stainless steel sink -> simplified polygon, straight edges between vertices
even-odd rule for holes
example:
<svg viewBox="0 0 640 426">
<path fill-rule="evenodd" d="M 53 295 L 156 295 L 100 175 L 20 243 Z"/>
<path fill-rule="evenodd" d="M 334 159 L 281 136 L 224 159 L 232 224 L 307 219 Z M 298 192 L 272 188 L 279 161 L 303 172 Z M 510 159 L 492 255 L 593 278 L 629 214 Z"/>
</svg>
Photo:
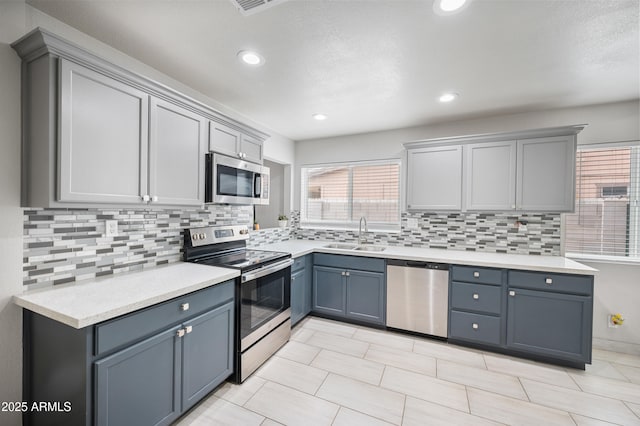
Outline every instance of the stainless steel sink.
<svg viewBox="0 0 640 426">
<path fill-rule="evenodd" d="M 326 248 L 340 249 L 347 250 L 352 250 L 356 248 L 356 245 L 352 244 L 340 243 L 333 243 L 323 246 Z"/>
<path fill-rule="evenodd" d="M 379 252 L 383 251 L 387 248 L 383 246 L 370 245 L 364 244 L 366 245 L 360 245 L 353 249 L 355 250 L 362 251 L 368 251 Z"/>
</svg>

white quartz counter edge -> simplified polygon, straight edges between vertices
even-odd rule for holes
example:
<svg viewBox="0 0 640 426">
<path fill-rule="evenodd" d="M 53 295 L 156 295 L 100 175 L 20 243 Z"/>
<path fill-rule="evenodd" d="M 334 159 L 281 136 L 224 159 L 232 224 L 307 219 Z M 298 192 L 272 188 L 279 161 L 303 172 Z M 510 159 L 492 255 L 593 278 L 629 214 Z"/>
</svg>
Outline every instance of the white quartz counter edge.
<svg viewBox="0 0 640 426">
<path fill-rule="evenodd" d="M 290 240 L 261 246 L 260 249 L 290 252 L 294 258 L 315 252 L 320 253 L 346 254 L 356 256 L 447 263 L 452 264 L 501 268 L 557 273 L 587 275 L 595 275 L 598 270 L 564 257 L 491 253 L 409 247 L 386 246 L 385 250 L 380 252 L 337 249 L 323 247 L 334 242 L 328 241 Z"/>
<path fill-rule="evenodd" d="M 240 275 L 237 270 L 180 262 L 138 272 L 125 273 L 111 277 L 32 290 L 13 297 L 14 304 L 78 329 L 147 307 L 235 278 Z"/>
</svg>

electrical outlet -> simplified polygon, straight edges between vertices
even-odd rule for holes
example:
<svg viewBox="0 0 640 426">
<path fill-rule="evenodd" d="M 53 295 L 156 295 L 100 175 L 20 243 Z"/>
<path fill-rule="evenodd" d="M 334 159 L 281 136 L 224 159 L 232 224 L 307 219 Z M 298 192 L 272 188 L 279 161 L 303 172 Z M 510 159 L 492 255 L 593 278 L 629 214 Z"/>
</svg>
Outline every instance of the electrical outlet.
<svg viewBox="0 0 640 426">
<path fill-rule="evenodd" d="M 407 228 L 410 229 L 418 229 L 418 220 L 415 218 L 408 218 L 407 221 Z"/>
<path fill-rule="evenodd" d="M 105 223 L 105 228 L 106 230 L 105 235 L 108 237 L 113 236 L 117 236 L 118 232 L 118 221 L 116 220 L 106 220 Z"/>
</svg>

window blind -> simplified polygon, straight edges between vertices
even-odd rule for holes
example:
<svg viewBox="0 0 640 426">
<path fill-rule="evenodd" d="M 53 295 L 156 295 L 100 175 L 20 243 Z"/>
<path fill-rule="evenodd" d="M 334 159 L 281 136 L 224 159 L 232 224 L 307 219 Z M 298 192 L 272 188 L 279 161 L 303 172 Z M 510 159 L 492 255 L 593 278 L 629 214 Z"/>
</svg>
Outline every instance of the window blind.
<svg viewBox="0 0 640 426">
<path fill-rule="evenodd" d="M 621 258 L 640 260 L 639 215 L 640 165 L 640 146 L 617 146 L 593 148 L 585 147 L 578 149 L 576 163 L 576 212 L 565 216 L 565 251 L 568 256 L 585 257 Z"/>
<path fill-rule="evenodd" d="M 366 217 L 369 228 L 382 229 L 398 229 L 400 225 L 400 162 L 396 159 L 372 162 L 342 163 L 325 165 L 305 166 L 301 168 L 302 183 L 301 188 L 301 225 L 331 228 L 357 228 L 360 218 Z"/>
</svg>

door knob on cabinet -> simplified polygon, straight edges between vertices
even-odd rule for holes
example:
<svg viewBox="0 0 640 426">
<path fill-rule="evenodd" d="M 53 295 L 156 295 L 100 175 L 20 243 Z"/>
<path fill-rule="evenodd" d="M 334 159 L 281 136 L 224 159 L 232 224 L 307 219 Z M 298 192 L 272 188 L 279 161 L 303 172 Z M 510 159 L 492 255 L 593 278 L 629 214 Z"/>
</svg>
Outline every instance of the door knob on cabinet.
<svg viewBox="0 0 640 426">
<path fill-rule="evenodd" d="M 515 291 L 509 291 L 509 296 L 514 296 L 516 295 Z"/>
<path fill-rule="evenodd" d="M 479 326 L 477 323 L 473 323 L 472 326 L 473 329 L 476 330 L 480 327 Z"/>
<path fill-rule="evenodd" d="M 151 201 L 150 200 L 150 196 L 146 194 L 142 196 L 142 201 L 147 202 Z"/>
<path fill-rule="evenodd" d="M 188 302 L 186 303 L 181 304 L 180 308 L 182 311 L 186 311 L 189 310 L 190 306 Z"/>
<path fill-rule="evenodd" d="M 186 334 L 188 334 L 192 332 L 193 330 L 193 326 L 187 326 L 185 329 Z"/>
<path fill-rule="evenodd" d="M 158 202 L 158 196 L 156 195 L 155 194 L 152 198 L 152 202 Z"/>
<path fill-rule="evenodd" d="M 473 298 L 474 300 L 478 300 L 479 299 L 479 295 L 476 293 L 477 294 L 473 294 Z"/>
<path fill-rule="evenodd" d="M 183 337 L 185 334 L 185 330 L 183 329 L 179 329 L 178 331 L 177 329 L 176 335 L 177 333 L 177 337 Z"/>
<path fill-rule="evenodd" d="M 551 285 L 553 282 L 552 278 L 547 278 L 546 277 L 545 282 L 547 285 Z"/>
<path fill-rule="evenodd" d="M 474 272 L 473 273 L 473 277 L 477 278 L 480 277 L 480 273 L 476 271 Z"/>
</svg>

